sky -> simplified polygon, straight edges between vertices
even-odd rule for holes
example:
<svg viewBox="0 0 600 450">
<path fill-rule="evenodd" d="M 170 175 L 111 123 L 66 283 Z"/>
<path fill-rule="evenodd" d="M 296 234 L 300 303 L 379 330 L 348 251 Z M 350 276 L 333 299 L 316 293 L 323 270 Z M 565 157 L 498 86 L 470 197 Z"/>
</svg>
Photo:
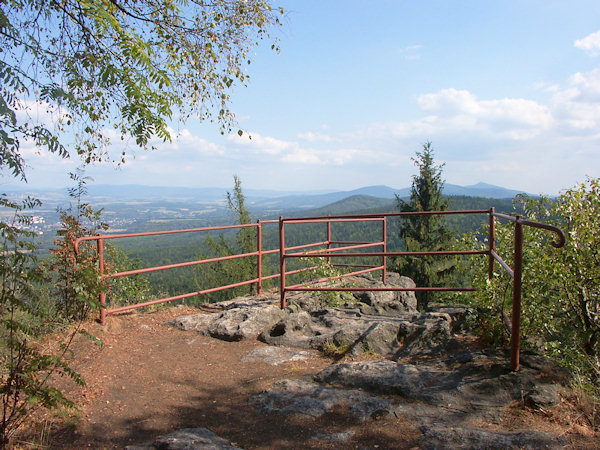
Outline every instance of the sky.
<svg viewBox="0 0 600 450">
<path fill-rule="evenodd" d="M 245 135 L 221 136 L 217 125 L 192 119 L 183 125 L 174 125 L 177 134 L 171 144 L 157 143 L 157 151 L 139 151 L 120 168 L 105 165 L 89 167 L 86 172 L 98 184 L 141 184 L 159 186 L 232 187 L 234 173 L 241 178 L 243 187 L 255 189 L 300 190 L 347 190 L 381 183 L 398 189 L 409 186 L 417 170 L 412 159 L 427 140 L 432 142 L 436 161 L 444 164 L 443 177 L 449 184 L 470 185 L 483 182 L 537 194 L 556 194 L 600 173 L 600 1 L 596 0 L 461 0 L 380 0 L 376 1 L 298 0 L 275 3 L 286 9 L 282 27 L 273 32 L 279 39 L 280 53 L 270 51 L 270 44 L 257 48 L 248 72 L 251 78 L 247 87 L 237 87 L 233 93 L 232 109 Z M 64 160 L 31 151 L 25 153 L 31 187 L 55 187 L 69 185 L 67 172 L 77 167 L 77 160 Z"/>
</svg>

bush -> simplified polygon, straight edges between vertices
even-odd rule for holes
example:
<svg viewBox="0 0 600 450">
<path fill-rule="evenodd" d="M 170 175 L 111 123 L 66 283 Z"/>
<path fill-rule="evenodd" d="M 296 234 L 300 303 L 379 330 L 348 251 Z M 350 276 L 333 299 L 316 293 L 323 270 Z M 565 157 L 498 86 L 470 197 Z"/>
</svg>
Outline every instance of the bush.
<svg viewBox="0 0 600 450">
<path fill-rule="evenodd" d="M 38 205 L 39 201 L 28 199 L 22 203 L 8 202 L 4 196 L 0 198 L 0 207 L 13 209 L 15 213 L 12 222 L 0 222 L 0 275 L 2 279 L 0 298 L 0 448 L 4 448 L 13 434 L 21 427 L 32 412 L 39 408 L 53 408 L 72 405 L 61 392 L 50 385 L 49 381 L 52 373 L 68 377 L 83 385 L 83 380 L 67 364 L 64 358 L 66 347 L 58 355 L 42 353 L 35 344 L 37 339 L 56 325 L 56 318 L 44 302 L 40 298 L 38 288 L 47 280 L 37 264 L 34 252 L 35 248 L 32 242 L 33 234 L 22 229 L 29 223 L 30 219 L 23 211 Z"/>
<path fill-rule="evenodd" d="M 551 200 L 547 198 L 531 199 L 524 196 L 517 196 L 516 201 L 528 219 L 557 226 L 565 232 L 567 242 L 563 248 L 556 249 L 549 244 L 556 237 L 550 232 L 525 226 L 523 265 L 522 333 L 524 345 L 538 350 L 552 357 L 584 378 L 590 390 L 600 393 L 600 179 L 591 179 Z M 510 309 L 512 297 L 512 283 L 510 277 L 502 275 L 503 270 L 496 264 L 497 272 L 493 281 L 487 280 L 487 261 L 480 266 L 474 284 L 480 291 L 473 297 L 484 313 L 481 319 L 488 336 L 497 343 L 504 343 L 506 335 L 501 324 L 501 311 Z M 497 229 L 498 252 L 510 266 L 513 261 L 513 224 L 498 224 Z"/>
</svg>

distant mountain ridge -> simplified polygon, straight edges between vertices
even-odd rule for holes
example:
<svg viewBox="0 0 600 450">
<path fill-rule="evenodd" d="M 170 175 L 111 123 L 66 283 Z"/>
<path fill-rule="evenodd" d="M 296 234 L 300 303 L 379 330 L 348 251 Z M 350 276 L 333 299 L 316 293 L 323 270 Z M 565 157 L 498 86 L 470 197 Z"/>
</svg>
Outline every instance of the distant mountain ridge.
<svg viewBox="0 0 600 450">
<path fill-rule="evenodd" d="M 404 199 L 410 195 L 410 188 L 395 189 L 384 185 L 373 185 L 347 191 L 288 191 L 244 189 L 248 205 L 251 209 L 278 212 L 293 210 L 316 209 L 353 197 L 353 202 L 365 203 L 368 196 L 371 204 L 376 199 L 395 199 L 396 194 Z M 87 186 L 89 199 L 94 203 L 107 204 L 128 201 L 144 201 L 187 202 L 199 204 L 213 204 L 224 208 L 227 189 L 212 187 L 197 188 L 148 186 L 131 184 L 127 185 L 95 185 L 91 184 Z M 511 198 L 521 192 L 481 182 L 470 186 L 461 186 L 447 183 L 444 187 L 444 195 L 480 197 L 503 199 Z M 12 188 L 6 185 L 3 190 L 8 193 L 12 192 L 19 195 L 30 194 L 43 198 L 59 199 L 66 196 L 66 189 L 28 189 L 24 187 Z"/>
</svg>

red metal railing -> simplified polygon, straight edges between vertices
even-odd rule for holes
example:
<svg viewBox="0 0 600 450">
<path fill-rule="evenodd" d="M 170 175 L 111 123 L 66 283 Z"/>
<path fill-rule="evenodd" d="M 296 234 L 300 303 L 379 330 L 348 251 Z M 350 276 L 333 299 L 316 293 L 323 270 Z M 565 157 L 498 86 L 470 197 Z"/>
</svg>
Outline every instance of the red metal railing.
<svg viewBox="0 0 600 450">
<path fill-rule="evenodd" d="M 524 233 L 524 226 L 548 230 L 553 232 L 558 236 L 558 241 L 549 242 L 553 247 L 558 248 L 562 247 L 565 243 L 565 235 L 561 229 L 551 225 L 525 220 L 520 215 L 512 216 L 495 212 L 495 208 L 490 208 L 490 246 L 489 253 L 490 261 L 489 278 L 493 278 L 494 259 L 498 261 L 502 267 L 506 270 L 513 279 L 513 291 L 512 320 L 509 326 L 511 334 L 511 369 L 515 371 L 519 369 L 520 349 L 520 325 L 522 290 L 523 249 Z M 495 217 L 514 222 L 514 267 L 512 268 L 495 252 Z"/>
<path fill-rule="evenodd" d="M 257 293 L 261 294 L 263 281 L 280 277 L 280 304 L 283 309 L 287 305 L 286 296 L 287 292 L 314 291 L 472 291 L 476 289 L 457 287 L 425 287 L 403 288 L 391 287 L 375 288 L 339 287 L 317 287 L 311 286 L 320 282 L 359 274 L 381 271 L 382 282 L 386 283 L 387 257 L 400 256 L 489 255 L 489 278 L 494 277 L 494 264 L 496 260 L 513 278 L 513 299 L 512 322 L 508 324 L 511 332 L 511 370 L 518 370 L 520 349 L 520 320 L 522 280 L 523 225 L 549 230 L 557 234 L 560 240 L 551 244 L 558 249 L 565 243 L 564 233 L 557 227 L 521 219 L 522 217 L 496 213 L 494 208 L 484 210 L 436 211 L 357 215 L 344 215 L 321 217 L 281 218 L 277 220 L 259 221 L 253 224 L 209 227 L 182 230 L 90 236 L 77 239 L 74 245 L 77 253 L 81 242 L 96 240 L 99 263 L 99 272 L 103 279 L 109 279 L 247 257 L 257 257 L 257 277 L 250 280 L 169 297 L 110 309 L 106 309 L 106 296 L 104 292 L 100 294 L 100 323 L 105 324 L 106 315 L 151 305 L 183 299 L 256 283 Z M 146 268 L 109 274 L 105 274 L 103 242 L 107 240 L 136 237 L 201 232 L 244 228 L 256 228 L 257 251 L 252 252 Z M 399 217 L 456 214 L 489 214 L 488 250 L 448 251 L 387 251 L 387 222 L 389 217 Z M 286 260 L 293 258 L 326 258 L 330 263 L 336 258 L 368 257 L 381 258 L 379 265 L 356 264 L 332 264 L 339 267 L 361 269 L 335 276 L 287 286 L 286 276 L 317 268 L 313 266 L 287 271 Z M 332 239 L 331 223 L 381 222 L 381 241 L 337 241 Z M 292 224 L 307 224 L 326 223 L 326 237 L 324 241 L 286 247 L 285 240 L 285 226 Z M 495 217 L 515 222 L 514 253 L 514 268 L 510 267 L 496 252 Z M 263 224 L 279 223 L 279 249 L 262 250 Z M 279 273 L 263 276 L 263 256 L 279 253 Z M 351 250 L 366 249 L 378 246 L 382 251 L 358 252 L 347 252 Z M 316 250 L 301 253 L 296 250 L 322 247 Z"/>
<path fill-rule="evenodd" d="M 380 270 L 382 271 L 382 282 L 386 282 L 387 256 L 414 256 L 437 255 L 466 255 L 489 254 L 489 250 L 477 251 L 451 251 L 411 252 L 407 251 L 399 252 L 387 252 L 387 217 L 401 217 L 427 215 L 483 214 L 489 214 L 491 210 L 461 210 L 459 211 L 442 211 L 408 212 L 360 215 L 345 215 L 322 217 L 280 218 L 280 273 L 285 273 L 285 260 L 289 258 L 310 258 L 327 257 L 329 262 L 333 258 L 364 257 L 381 257 L 381 266 L 368 266 L 363 270 L 348 273 L 341 276 L 350 276 Z M 328 240 L 330 240 L 330 222 L 382 222 L 382 240 L 378 242 L 359 243 L 339 242 L 341 244 L 350 244 L 343 247 L 333 248 L 329 245 L 327 249 L 314 252 L 296 253 L 286 253 L 285 242 L 285 224 L 302 223 L 319 223 L 324 222 L 328 223 Z M 282 308 L 286 306 L 286 293 L 294 291 L 350 291 L 354 292 L 369 291 L 473 291 L 473 288 L 448 287 L 444 288 L 438 287 L 391 288 L 344 288 L 340 287 L 326 288 L 306 287 L 306 283 L 287 287 L 285 274 L 280 280 L 280 300 Z M 376 247 L 381 245 L 381 252 L 372 252 L 348 253 L 347 251 L 361 248 Z M 310 284 L 315 284 L 324 280 L 312 280 Z"/>
</svg>

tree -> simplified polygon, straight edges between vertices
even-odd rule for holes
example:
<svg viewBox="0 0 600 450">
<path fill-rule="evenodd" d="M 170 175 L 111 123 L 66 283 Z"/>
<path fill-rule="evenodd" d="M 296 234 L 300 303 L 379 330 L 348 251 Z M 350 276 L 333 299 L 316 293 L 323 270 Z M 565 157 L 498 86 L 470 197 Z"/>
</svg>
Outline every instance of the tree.
<svg viewBox="0 0 600 450">
<path fill-rule="evenodd" d="M 74 245 L 77 238 L 97 234 L 108 229 L 108 224 L 102 222 L 101 217 L 102 210 L 96 210 L 83 198 L 88 194 L 86 185 L 90 178 L 85 176 L 81 168 L 75 172 L 69 174 L 71 179 L 76 183 L 75 187 L 69 189 L 69 197 L 77 203 L 66 209 L 59 209 L 61 226 L 57 232 L 57 238 L 54 242 L 54 247 L 50 250 L 51 258 L 43 263 L 50 277 L 50 292 L 56 306 L 57 313 L 70 320 L 82 320 L 86 318 L 90 310 L 96 306 L 99 293 L 107 288 L 105 283 L 98 274 L 98 256 L 95 248 L 88 246 L 82 246 L 81 250 L 77 255 Z"/>
<path fill-rule="evenodd" d="M 255 278 L 257 274 L 256 265 L 256 256 L 235 259 L 200 265 L 197 272 L 196 281 L 197 286 L 200 290 L 210 287 L 217 287 L 249 280 Z M 205 243 L 210 252 L 210 256 L 200 253 L 198 259 L 209 257 L 219 257 L 237 254 L 251 253 L 256 251 L 256 231 L 249 227 L 239 229 L 234 239 L 227 239 L 222 232 L 216 241 L 208 234 Z M 227 193 L 226 197 L 229 210 L 235 215 L 236 223 L 242 225 L 251 223 L 250 213 L 245 204 L 245 197 L 243 193 L 240 178 L 234 174 L 234 186 L 233 191 Z M 246 293 L 251 294 L 254 290 L 254 285 L 250 284 L 246 287 L 241 287 L 215 293 L 212 297 L 219 300 L 230 298 Z"/>
<path fill-rule="evenodd" d="M 448 209 L 448 200 L 444 198 L 442 193 L 443 189 L 442 170 L 444 164 L 435 164 L 431 142 L 426 142 L 423 146 L 423 152 L 416 152 L 416 158 L 412 158 L 420 173 L 412 177 L 411 195 L 408 204 L 396 194 L 397 206 L 401 212 L 444 211 Z M 405 217 L 400 227 L 400 236 L 407 251 L 431 251 L 448 250 L 451 243 L 452 235 L 445 225 L 443 217 L 436 215 L 423 215 Z M 396 262 L 397 270 L 404 275 L 413 278 L 418 287 L 429 287 L 440 286 L 449 276 L 455 267 L 452 260 L 442 260 L 438 257 L 428 256 L 398 258 Z M 426 309 L 432 297 L 431 292 L 417 292 L 419 308 Z"/>
<path fill-rule="evenodd" d="M 16 211 L 12 222 L 0 222 L 0 275 L 2 279 L 0 294 L 0 448 L 6 448 L 11 437 L 35 410 L 41 408 L 55 408 L 59 406 L 72 406 L 71 402 L 49 382 L 53 374 L 69 378 L 82 385 L 84 380 L 67 365 L 68 344 L 57 354 L 51 354 L 44 350 L 44 346 L 37 345 L 36 340 L 43 334 L 55 328 L 58 322 L 55 317 L 49 317 L 40 296 L 38 287 L 47 282 L 34 254 L 35 246 L 31 243 L 32 233 L 24 230 L 23 226 L 30 223 L 32 217 L 22 212 L 39 204 L 38 200 L 28 199 L 19 204 L 7 201 L 4 196 L 0 196 L 0 206 Z"/>
<path fill-rule="evenodd" d="M 86 163 L 105 160 L 125 161 L 127 150 L 116 156 L 110 152 L 111 135 L 115 133 L 123 140 L 132 141 L 140 148 L 150 147 L 153 139 L 170 141 L 169 122 L 176 116 L 183 120 L 192 116 L 218 122 L 223 133 L 231 131 L 235 120 L 229 109 L 229 94 L 237 83 L 247 83 L 245 67 L 249 62 L 248 53 L 262 39 L 269 36 L 271 26 L 278 24 L 281 10 L 273 11 L 268 0 L 134 0 L 125 2 L 121 0 L 5 0 L 0 8 L 0 171 L 8 170 L 14 177 L 26 179 L 25 164 L 20 148 L 22 143 L 32 144 L 40 150 L 58 154 L 65 159 L 74 151 Z"/>
<path fill-rule="evenodd" d="M 218 122 L 222 133 L 230 132 L 236 123 L 229 107 L 229 95 L 236 85 L 247 83 L 246 67 L 250 50 L 269 34 L 271 27 L 279 23 L 281 9 L 273 10 L 268 0 L 92 0 L 4 0 L 0 7 L 0 172 L 27 182 L 22 144 L 67 158 L 75 153 L 85 163 L 106 161 L 123 162 L 132 148 L 152 148 L 155 140 L 171 140 L 169 124 L 176 117 L 182 121 L 191 117 Z M 0 396 L 2 403 L 0 430 L 0 449 L 6 445 L 10 436 L 23 422 L 31 409 L 39 406 L 50 407 L 68 403 L 61 393 L 47 385 L 50 374 L 57 371 L 80 381 L 60 356 L 56 358 L 40 355 L 33 344 L 41 331 L 35 324 L 52 322 L 53 318 L 40 313 L 36 289 L 42 282 L 34 255 L 33 235 L 22 230 L 29 219 L 23 211 L 40 203 L 31 199 L 19 204 L 0 194 L 0 207 L 15 211 L 14 221 L 0 221 L 0 276 L 2 283 L 0 294 Z M 97 286 L 99 280 L 92 259 L 83 266 L 73 256 L 71 238 L 81 231 L 81 225 L 67 212 L 63 217 L 65 228 L 64 245 L 55 256 L 66 264 L 73 263 L 74 272 L 62 274 L 57 287 L 62 289 L 73 317 L 81 317 L 93 299 L 89 294 L 95 288 L 78 283 L 86 280 Z M 112 135 L 125 142 L 116 156 L 111 150 Z"/>
</svg>

